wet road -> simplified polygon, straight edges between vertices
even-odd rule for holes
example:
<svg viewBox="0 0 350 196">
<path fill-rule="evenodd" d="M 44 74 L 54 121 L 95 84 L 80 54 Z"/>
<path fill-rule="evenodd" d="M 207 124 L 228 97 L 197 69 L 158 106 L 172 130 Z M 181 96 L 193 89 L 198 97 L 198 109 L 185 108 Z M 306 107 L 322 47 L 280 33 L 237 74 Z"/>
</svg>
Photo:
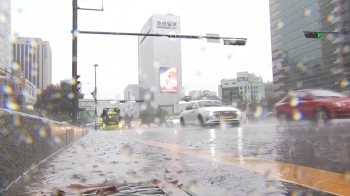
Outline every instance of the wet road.
<svg viewBox="0 0 350 196">
<path fill-rule="evenodd" d="M 291 137 L 281 129 L 276 129 L 276 125 L 258 124 L 260 125 L 245 125 L 240 128 L 218 128 L 210 129 L 192 128 L 180 129 L 176 128 L 164 129 L 134 130 L 91 132 L 83 139 L 55 156 L 46 163 L 33 170 L 7 191 L 4 195 L 19 195 L 24 192 L 28 195 L 33 195 L 41 192 L 49 192 L 52 188 L 66 186 L 70 184 L 117 184 L 124 181 L 135 182 L 153 179 L 165 180 L 164 178 L 178 179 L 191 191 L 197 195 L 309 195 L 332 195 L 325 192 L 341 193 L 350 193 L 350 182 L 342 179 L 345 174 L 332 172 L 332 168 L 318 170 L 310 168 L 308 162 L 297 162 L 299 159 L 286 159 L 285 155 L 289 150 L 282 150 Z M 165 185 L 164 189 L 172 192 L 172 195 L 189 195 L 173 186 Z M 319 188 L 323 191 L 315 191 Z"/>
</svg>

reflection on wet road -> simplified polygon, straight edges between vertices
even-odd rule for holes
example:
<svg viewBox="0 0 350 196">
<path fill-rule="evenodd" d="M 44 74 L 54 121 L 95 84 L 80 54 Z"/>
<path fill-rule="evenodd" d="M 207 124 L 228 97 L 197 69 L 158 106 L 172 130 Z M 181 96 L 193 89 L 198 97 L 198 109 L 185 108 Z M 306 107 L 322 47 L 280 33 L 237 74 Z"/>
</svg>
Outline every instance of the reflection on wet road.
<svg viewBox="0 0 350 196">
<path fill-rule="evenodd" d="M 265 125 L 256 126 L 252 125 L 240 128 L 214 129 L 202 129 L 196 128 L 176 129 L 130 130 L 98 132 L 92 132 L 82 140 L 53 158 L 45 166 L 38 168 L 12 187 L 5 195 L 9 195 L 20 192 L 27 192 L 30 196 L 41 191 L 48 192 L 54 187 L 60 187 L 72 184 L 117 184 L 124 181 L 133 182 L 149 180 L 155 178 L 161 180 L 165 178 L 178 179 L 192 191 L 198 195 L 297 195 L 297 191 L 309 192 L 315 195 L 322 195 L 327 192 L 342 195 L 350 194 L 350 176 L 339 165 L 343 166 L 347 164 L 335 164 L 333 159 L 329 158 L 338 151 L 339 145 L 333 145 L 335 140 L 339 144 L 343 137 L 335 137 L 329 138 L 329 133 L 320 131 L 315 134 L 302 132 L 303 128 L 296 129 L 292 132 L 282 128 L 276 130 L 276 125 Z M 326 160 L 320 165 L 310 164 L 306 156 L 317 155 L 316 160 Z M 321 137 L 328 137 L 333 146 L 327 146 L 325 142 L 320 148 L 313 144 L 326 138 Z M 172 186 L 165 189 L 172 191 L 173 195 L 187 195 Z M 322 157 L 317 150 L 324 148 L 333 148 L 327 155 L 327 150 L 322 151 Z M 310 142 L 314 150 L 308 155 L 309 151 L 305 150 Z M 344 135 L 333 130 L 331 134 Z M 305 140 L 306 145 L 301 145 Z"/>
</svg>

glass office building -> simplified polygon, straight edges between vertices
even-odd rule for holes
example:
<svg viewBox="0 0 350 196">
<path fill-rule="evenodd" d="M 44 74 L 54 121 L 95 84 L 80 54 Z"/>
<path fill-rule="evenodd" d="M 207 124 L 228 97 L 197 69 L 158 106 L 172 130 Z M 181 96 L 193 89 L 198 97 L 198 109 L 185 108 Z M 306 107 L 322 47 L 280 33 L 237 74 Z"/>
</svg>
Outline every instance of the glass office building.
<svg viewBox="0 0 350 196">
<path fill-rule="evenodd" d="M 349 1 L 343 1 L 302 0 L 299 1 L 281 0 L 270 0 L 270 16 L 271 38 L 271 44 L 273 67 L 274 95 L 278 97 L 284 96 L 288 91 L 293 90 L 309 88 L 322 88 L 335 89 L 340 91 L 342 86 L 335 83 L 340 79 L 349 73 L 349 36 L 345 35 L 325 34 L 323 38 L 319 39 L 308 39 L 304 37 L 303 31 L 335 31 L 342 27 L 349 27 Z"/>
</svg>

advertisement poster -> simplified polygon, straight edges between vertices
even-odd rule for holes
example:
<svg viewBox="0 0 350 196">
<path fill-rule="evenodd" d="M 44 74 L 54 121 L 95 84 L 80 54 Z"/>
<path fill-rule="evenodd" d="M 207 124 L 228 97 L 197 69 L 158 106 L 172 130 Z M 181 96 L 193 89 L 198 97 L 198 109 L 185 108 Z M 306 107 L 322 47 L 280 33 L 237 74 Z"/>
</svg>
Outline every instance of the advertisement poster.
<svg viewBox="0 0 350 196">
<path fill-rule="evenodd" d="M 249 76 L 248 72 L 237 72 L 237 82 L 239 83 L 244 82 L 248 82 L 248 74 Z"/>
<path fill-rule="evenodd" d="M 178 71 L 176 67 L 160 67 L 160 92 L 178 93 Z"/>
</svg>

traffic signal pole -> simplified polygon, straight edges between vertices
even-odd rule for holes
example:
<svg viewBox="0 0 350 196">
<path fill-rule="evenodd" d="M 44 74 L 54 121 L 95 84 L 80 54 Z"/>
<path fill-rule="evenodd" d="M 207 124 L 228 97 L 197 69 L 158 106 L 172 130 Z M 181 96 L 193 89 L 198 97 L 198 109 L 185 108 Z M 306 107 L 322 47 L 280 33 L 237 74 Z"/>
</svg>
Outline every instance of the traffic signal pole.
<svg viewBox="0 0 350 196">
<path fill-rule="evenodd" d="M 77 36 L 76 32 L 77 30 L 77 19 L 78 3 L 77 1 L 79 0 L 73 0 L 73 11 L 72 13 L 73 17 L 72 21 L 73 25 L 72 30 L 72 74 L 72 82 L 73 104 L 72 121 L 73 125 L 77 125 L 78 109 L 78 103 L 79 99 L 77 91 L 77 87 L 76 83 L 77 77 Z"/>
<path fill-rule="evenodd" d="M 78 32 L 78 9 L 80 10 L 93 11 L 103 11 L 103 0 L 102 1 L 102 8 L 100 9 L 93 9 L 79 8 L 78 5 L 78 0 L 72 0 L 72 32 L 71 30 L 72 36 L 72 89 L 73 97 L 72 101 L 73 105 L 72 116 L 72 121 L 73 125 L 77 125 L 78 122 L 79 98 L 77 83 L 78 74 L 77 72 L 78 42 L 78 38 L 77 40 L 78 35 L 77 30 Z"/>
<path fill-rule="evenodd" d="M 110 32 L 92 31 L 78 31 L 79 34 L 90 34 L 109 35 L 114 35 L 133 36 L 139 36 L 158 37 L 163 37 L 177 39 L 223 39 L 224 41 L 224 45 L 245 45 L 247 41 L 247 38 L 243 38 L 223 37 L 206 36 L 200 35 L 187 35 L 167 34 L 155 34 L 139 33 L 119 32 Z"/>
<path fill-rule="evenodd" d="M 88 31 L 78 31 L 78 10 L 95 11 L 104 11 L 103 4 L 103 0 L 102 1 L 102 9 L 94 9 L 78 8 L 78 0 L 72 0 L 73 2 L 72 9 L 73 7 L 73 19 L 72 17 L 73 28 L 71 32 L 72 34 L 72 82 L 73 104 L 72 121 L 74 125 L 77 125 L 78 115 L 79 98 L 77 88 L 77 63 L 78 55 L 77 57 L 78 51 L 78 40 L 77 38 L 78 34 L 94 34 L 113 35 L 136 36 L 144 36 L 159 37 L 163 37 L 179 39 L 200 39 L 217 40 L 223 39 L 224 45 L 243 46 L 247 43 L 247 38 L 220 37 L 216 36 L 188 35 L 154 34 L 135 33 L 115 32 L 110 32 Z"/>
<path fill-rule="evenodd" d="M 350 34 L 350 30 L 347 28 L 344 28 L 340 29 L 340 31 L 331 32 L 319 31 L 303 31 L 305 38 L 315 38 L 320 39 L 322 38 L 324 34 L 335 34 L 339 35 Z"/>
</svg>

